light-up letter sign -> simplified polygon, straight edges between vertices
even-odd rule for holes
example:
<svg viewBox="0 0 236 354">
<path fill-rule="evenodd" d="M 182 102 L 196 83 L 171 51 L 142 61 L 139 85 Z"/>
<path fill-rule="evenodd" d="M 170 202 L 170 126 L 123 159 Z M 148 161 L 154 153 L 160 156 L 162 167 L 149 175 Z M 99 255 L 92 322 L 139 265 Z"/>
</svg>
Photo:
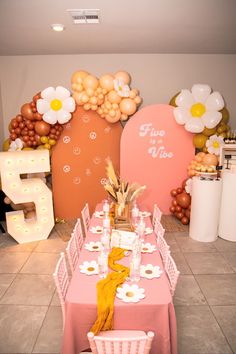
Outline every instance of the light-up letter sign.
<svg viewBox="0 0 236 354">
<path fill-rule="evenodd" d="M 46 239 L 54 225 L 52 194 L 50 190 L 42 180 L 38 178 L 23 179 L 19 178 L 21 174 L 45 172 L 50 171 L 49 150 L 32 150 L 28 151 L 7 152 L 0 152 L 0 171 L 1 175 L 2 189 L 7 196 L 16 204 L 21 203 L 34 202 L 36 210 L 36 218 L 29 220 L 24 219 L 23 210 L 10 212 L 6 213 L 7 231 L 18 243 L 23 243 Z"/>
</svg>

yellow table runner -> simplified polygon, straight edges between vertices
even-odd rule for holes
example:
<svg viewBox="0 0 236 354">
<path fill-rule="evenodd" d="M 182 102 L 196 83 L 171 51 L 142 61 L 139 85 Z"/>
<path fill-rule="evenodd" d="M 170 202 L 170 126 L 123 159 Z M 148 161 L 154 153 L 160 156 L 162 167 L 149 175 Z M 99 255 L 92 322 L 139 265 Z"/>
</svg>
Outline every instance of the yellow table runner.
<svg viewBox="0 0 236 354">
<path fill-rule="evenodd" d="M 110 253 L 108 259 L 108 265 L 114 272 L 109 273 L 105 279 L 100 280 L 97 284 L 97 318 L 95 322 L 90 331 L 96 334 L 103 330 L 111 330 L 113 326 L 114 302 L 116 294 L 116 288 L 123 284 L 126 279 L 129 275 L 129 268 L 115 262 L 123 258 L 124 256 L 125 249 L 114 247 Z"/>
</svg>

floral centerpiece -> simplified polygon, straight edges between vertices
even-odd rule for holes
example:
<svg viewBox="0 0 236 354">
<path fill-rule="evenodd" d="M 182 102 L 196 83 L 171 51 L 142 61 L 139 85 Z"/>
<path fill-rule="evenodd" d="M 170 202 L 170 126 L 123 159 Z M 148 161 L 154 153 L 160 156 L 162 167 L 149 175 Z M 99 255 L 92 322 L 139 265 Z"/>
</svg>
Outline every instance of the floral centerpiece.
<svg viewBox="0 0 236 354">
<path fill-rule="evenodd" d="M 106 173 L 108 180 L 104 187 L 112 201 L 114 202 L 115 206 L 115 216 L 127 218 L 129 211 L 130 206 L 132 202 L 138 198 L 143 192 L 146 188 L 146 186 L 142 186 L 137 183 L 129 183 L 123 180 L 117 175 L 115 171 L 111 160 L 107 159 Z"/>
</svg>

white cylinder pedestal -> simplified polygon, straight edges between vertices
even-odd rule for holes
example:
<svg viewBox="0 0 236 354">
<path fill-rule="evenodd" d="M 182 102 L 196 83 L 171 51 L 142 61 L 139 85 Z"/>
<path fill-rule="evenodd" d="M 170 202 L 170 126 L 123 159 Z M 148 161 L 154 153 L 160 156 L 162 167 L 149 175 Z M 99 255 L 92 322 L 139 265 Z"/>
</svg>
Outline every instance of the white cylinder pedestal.
<svg viewBox="0 0 236 354">
<path fill-rule="evenodd" d="M 213 180 L 202 179 L 199 177 L 193 177 L 191 206 L 190 225 L 189 234 L 192 239 L 203 242 L 212 242 L 216 240 L 218 235 L 218 225 L 220 209 L 221 192 L 222 180 L 211 179 Z"/>
<path fill-rule="evenodd" d="M 223 239 L 236 242 L 236 173 L 232 171 L 228 170 L 224 170 L 222 173 L 222 194 L 220 214 L 219 227 L 219 236 Z"/>
</svg>

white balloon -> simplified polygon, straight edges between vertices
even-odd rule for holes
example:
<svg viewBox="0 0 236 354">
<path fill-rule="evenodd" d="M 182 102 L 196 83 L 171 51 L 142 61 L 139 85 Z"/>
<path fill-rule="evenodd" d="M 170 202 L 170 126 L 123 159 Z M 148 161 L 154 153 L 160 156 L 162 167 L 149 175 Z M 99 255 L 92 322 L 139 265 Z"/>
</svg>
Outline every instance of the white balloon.
<svg viewBox="0 0 236 354">
<path fill-rule="evenodd" d="M 224 102 L 223 98 L 219 92 L 213 92 L 208 98 L 206 102 L 206 106 L 207 110 L 213 110 L 218 111 L 224 108 Z"/>
<path fill-rule="evenodd" d="M 57 114 L 57 119 L 60 124 L 64 124 L 68 122 L 71 118 L 71 113 L 70 113 L 67 111 L 62 109 L 58 111 Z"/>
<path fill-rule="evenodd" d="M 180 107 L 176 107 L 175 109 L 174 107 L 174 116 L 177 123 L 181 125 L 185 124 L 191 117 L 190 112 L 184 108 Z"/>
<path fill-rule="evenodd" d="M 67 89 L 61 86 L 57 86 L 59 87 L 56 87 L 55 94 L 55 98 L 62 100 L 66 99 L 66 98 L 70 97 L 70 91 Z"/>
<path fill-rule="evenodd" d="M 50 103 L 45 99 L 38 99 L 36 105 L 37 110 L 40 114 L 44 114 L 45 113 L 49 110 L 50 110 Z"/>
<path fill-rule="evenodd" d="M 44 114 L 43 115 L 43 120 L 48 123 L 51 124 L 56 124 L 57 120 L 57 115 L 55 111 L 51 109 Z"/>
<path fill-rule="evenodd" d="M 75 100 L 71 97 L 69 97 L 65 99 L 62 104 L 62 108 L 67 111 L 69 112 L 73 112 L 75 109 Z"/>
<path fill-rule="evenodd" d="M 195 101 L 196 102 L 205 103 L 211 92 L 211 87 L 208 85 L 199 84 L 194 84 L 191 90 Z"/>
<path fill-rule="evenodd" d="M 190 118 L 185 125 L 185 129 L 190 132 L 193 133 L 199 133 L 203 131 L 204 129 L 204 125 L 201 119 L 199 118 Z"/>
<path fill-rule="evenodd" d="M 47 100 L 51 100 L 55 98 L 55 89 L 53 87 L 49 87 L 45 89 L 41 92 L 41 97 L 47 99 Z"/>
<path fill-rule="evenodd" d="M 186 89 L 182 89 L 180 94 L 176 97 L 175 102 L 177 106 L 182 107 L 188 108 L 192 105 L 194 104 L 194 100 L 192 95 L 190 91 Z"/>
<path fill-rule="evenodd" d="M 211 129 L 215 127 L 220 121 L 222 117 L 222 116 L 221 112 L 213 111 L 206 111 L 202 117 L 203 122 L 207 128 Z"/>
</svg>

